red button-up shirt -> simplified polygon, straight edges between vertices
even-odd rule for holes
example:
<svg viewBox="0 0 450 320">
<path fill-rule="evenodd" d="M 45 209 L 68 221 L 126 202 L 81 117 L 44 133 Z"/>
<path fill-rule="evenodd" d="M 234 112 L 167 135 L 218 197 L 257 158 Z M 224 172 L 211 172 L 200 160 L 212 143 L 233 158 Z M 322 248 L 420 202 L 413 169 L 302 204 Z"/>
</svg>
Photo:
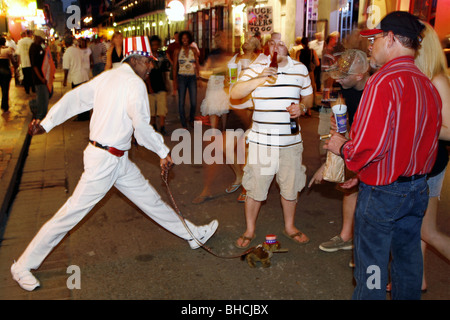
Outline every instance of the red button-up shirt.
<svg viewBox="0 0 450 320">
<path fill-rule="evenodd" d="M 358 173 L 360 181 L 370 185 L 386 185 L 392 183 L 400 176 L 409 176 L 429 173 L 434 163 L 437 151 L 438 137 L 441 125 L 441 110 L 442 104 L 439 94 L 429 79 L 415 66 L 413 57 L 407 56 L 402 56 L 388 62 L 368 80 L 359 105 L 350 134 L 351 140 L 345 144 L 342 150 L 347 167 L 351 170 Z"/>
</svg>

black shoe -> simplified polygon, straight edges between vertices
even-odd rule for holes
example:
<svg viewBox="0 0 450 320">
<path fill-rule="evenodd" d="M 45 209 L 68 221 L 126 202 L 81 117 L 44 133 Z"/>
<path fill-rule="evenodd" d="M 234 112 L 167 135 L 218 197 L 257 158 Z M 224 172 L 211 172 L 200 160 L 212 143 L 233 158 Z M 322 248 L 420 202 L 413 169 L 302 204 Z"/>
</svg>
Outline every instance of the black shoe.
<svg viewBox="0 0 450 320">
<path fill-rule="evenodd" d="M 162 125 L 159 132 L 163 135 L 166 135 L 165 127 L 163 126 Z"/>
</svg>

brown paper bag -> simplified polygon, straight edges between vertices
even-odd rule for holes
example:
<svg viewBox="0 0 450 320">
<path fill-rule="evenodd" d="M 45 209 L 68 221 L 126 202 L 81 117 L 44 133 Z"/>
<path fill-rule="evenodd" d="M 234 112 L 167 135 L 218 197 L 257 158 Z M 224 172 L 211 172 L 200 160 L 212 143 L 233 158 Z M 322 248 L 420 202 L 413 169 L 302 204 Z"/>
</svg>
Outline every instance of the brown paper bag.
<svg viewBox="0 0 450 320">
<path fill-rule="evenodd" d="M 339 156 L 329 151 L 328 150 L 325 166 L 324 165 L 323 179 L 330 182 L 343 183 L 345 180 L 345 164 L 343 159 Z"/>
</svg>

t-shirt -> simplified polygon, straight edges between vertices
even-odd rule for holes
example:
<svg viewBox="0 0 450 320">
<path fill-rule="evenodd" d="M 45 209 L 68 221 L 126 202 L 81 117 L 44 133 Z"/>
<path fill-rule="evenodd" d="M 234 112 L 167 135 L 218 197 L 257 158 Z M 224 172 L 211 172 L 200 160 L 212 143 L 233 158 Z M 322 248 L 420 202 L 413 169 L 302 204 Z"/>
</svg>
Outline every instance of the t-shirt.
<svg viewBox="0 0 450 320">
<path fill-rule="evenodd" d="M 89 76 L 88 72 L 89 68 L 89 57 L 87 63 L 87 70 L 84 63 L 85 59 L 85 55 L 89 51 L 84 51 L 78 47 L 74 46 L 70 46 L 65 52 L 63 58 L 63 69 L 68 70 L 68 77 L 72 83 L 76 85 L 84 82 L 89 80 Z"/>
<path fill-rule="evenodd" d="M 340 88 L 340 92 L 341 91 L 346 103 L 349 125 L 351 126 L 353 122 L 354 116 L 356 112 L 363 93 L 363 90 L 356 90 L 355 88 L 351 88 L 347 89 Z"/>
<path fill-rule="evenodd" d="M 170 63 L 166 57 L 162 55 L 158 54 L 157 57 L 158 57 L 158 61 L 154 61 L 153 63 L 153 67 L 151 71 L 149 76 L 152 89 L 154 93 L 157 93 L 161 91 L 167 91 L 165 84 L 164 76 L 164 72 L 168 72 L 170 68 Z"/>
<path fill-rule="evenodd" d="M 276 147 L 289 147 L 302 143 L 301 133 L 291 134 L 290 123 L 290 113 L 285 109 L 293 103 L 299 103 L 301 96 L 306 96 L 313 93 L 311 82 L 307 69 L 303 64 L 288 57 L 288 65 L 278 68 L 278 73 L 276 83 L 271 83 L 266 81 L 263 85 L 256 88 L 252 93 L 252 97 L 254 108 L 252 129 L 248 136 L 249 142 L 261 145 Z M 257 76 L 266 68 L 270 65 L 271 58 L 261 54 L 249 67 L 238 80 L 241 81 L 247 81 Z"/>
<path fill-rule="evenodd" d="M 32 39 L 28 37 L 24 37 L 18 41 L 17 50 L 17 52 L 20 56 L 20 61 L 22 68 L 26 68 L 31 66 L 30 58 L 29 55 L 29 51 L 30 47 L 33 42 L 33 40 Z"/>
<path fill-rule="evenodd" d="M 35 43 L 32 43 L 30 47 L 29 54 L 32 70 L 32 77 L 34 85 L 46 84 L 44 82 L 40 81 L 37 75 L 36 76 L 36 71 L 34 67 L 37 67 L 39 74 L 44 78 L 42 71 L 42 66 L 45 55 L 45 51 L 42 47 L 42 46 Z"/>
</svg>

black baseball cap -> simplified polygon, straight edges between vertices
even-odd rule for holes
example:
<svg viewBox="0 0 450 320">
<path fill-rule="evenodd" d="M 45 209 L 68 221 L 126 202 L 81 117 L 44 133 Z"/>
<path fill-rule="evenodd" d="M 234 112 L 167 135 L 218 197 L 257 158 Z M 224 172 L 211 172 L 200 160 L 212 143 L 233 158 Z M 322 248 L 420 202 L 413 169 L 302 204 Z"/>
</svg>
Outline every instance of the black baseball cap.
<svg viewBox="0 0 450 320">
<path fill-rule="evenodd" d="M 364 30 L 360 32 L 361 36 L 370 37 L 383 32 L 387 32 L 391 31 L 397 35 L 405 36 L 413 40 L 419 38 L 420 35 L 425 26 L 421 23 L 417 17 L 413 15 L 408 12 L 402 11 L 395 11 L 388 14 L 382 19 L 380 23 L 376 28 Z"/>
</svg>

